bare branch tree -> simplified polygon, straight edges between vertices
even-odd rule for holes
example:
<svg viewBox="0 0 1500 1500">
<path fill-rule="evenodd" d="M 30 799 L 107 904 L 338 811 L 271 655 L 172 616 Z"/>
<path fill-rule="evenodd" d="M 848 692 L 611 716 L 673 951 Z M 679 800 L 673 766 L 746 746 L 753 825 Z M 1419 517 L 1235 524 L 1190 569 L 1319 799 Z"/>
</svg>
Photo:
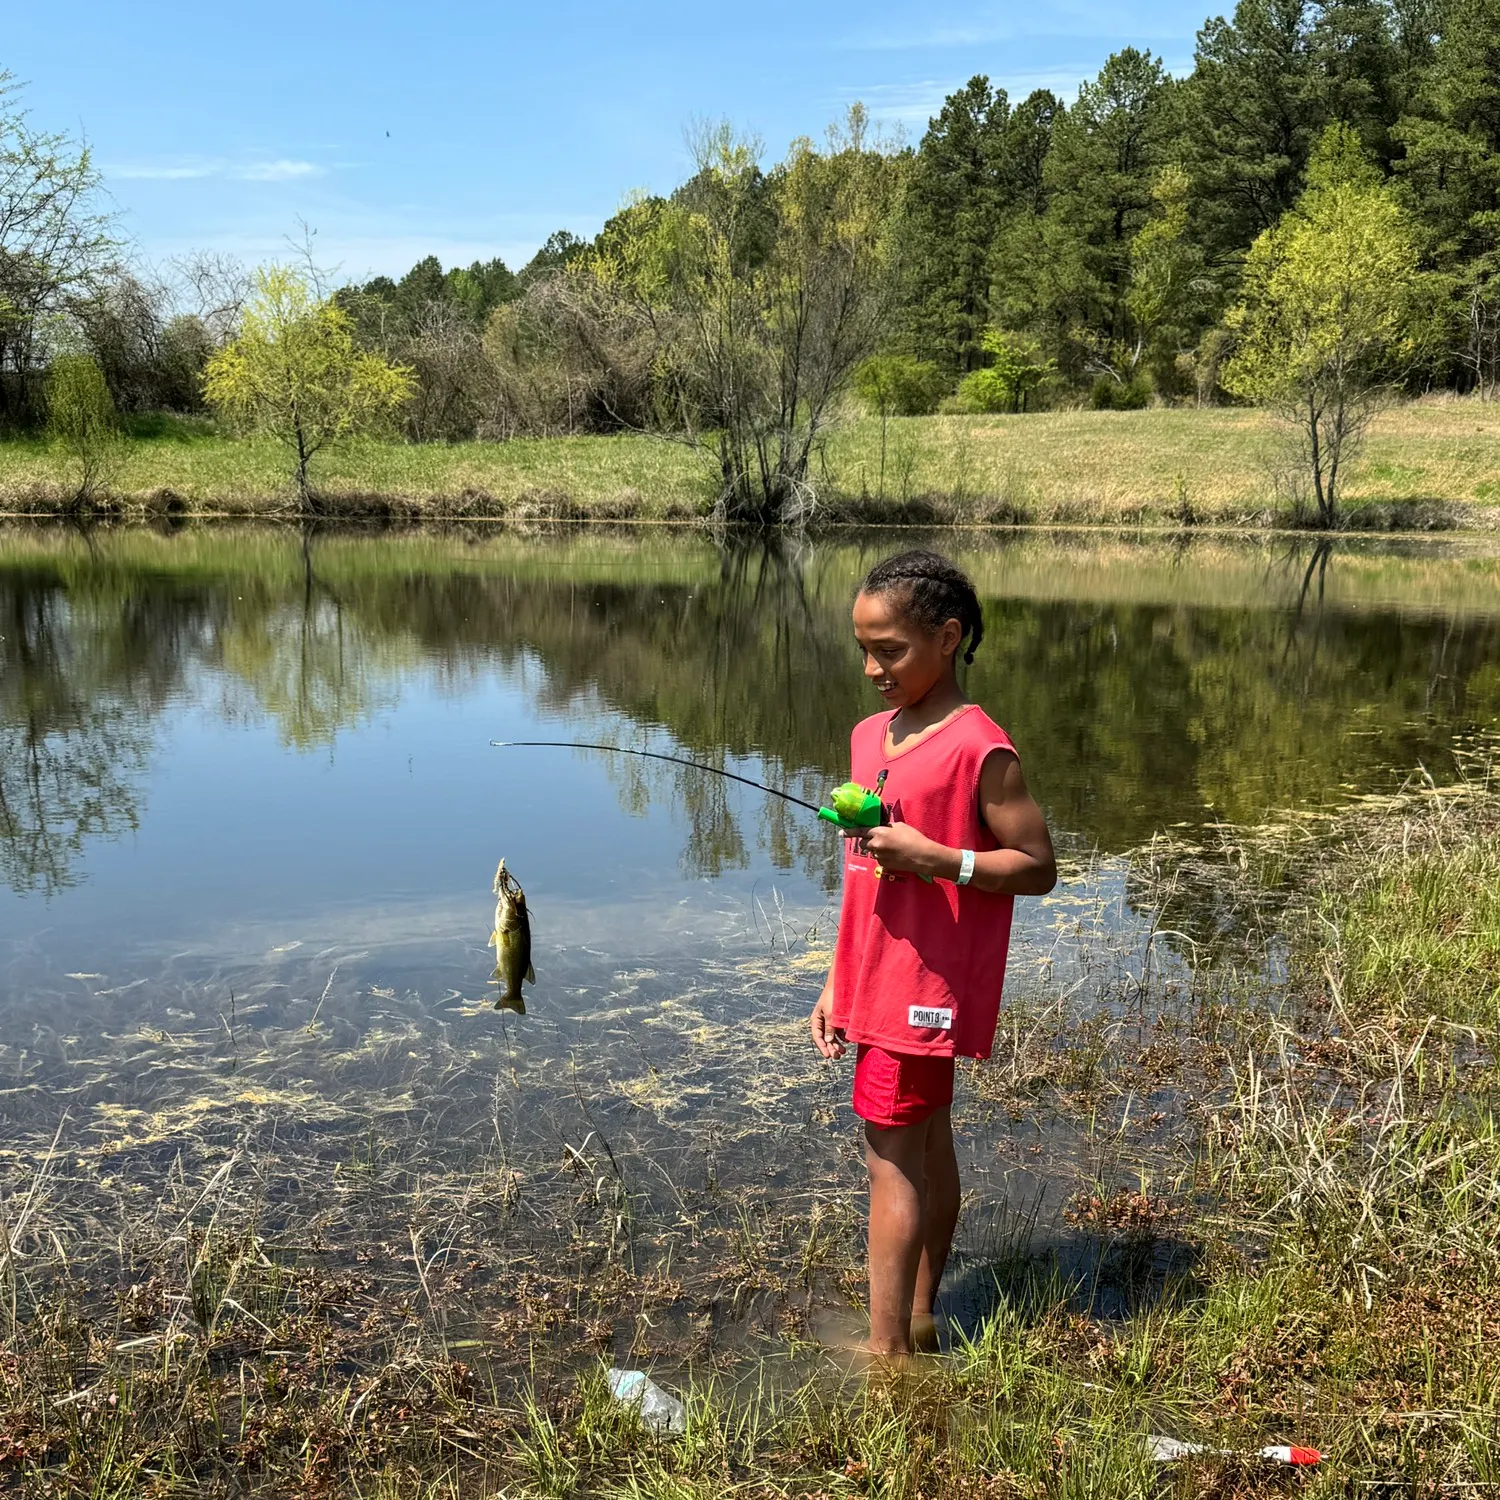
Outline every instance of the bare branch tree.
<svg viewBox="0 0 1500 1500">
<path fill-rule="evenodd" d="M 109 214 L 98 207 L 100 180 L 87 145 L 60 134 L 34 131 L 16 100 L 20 89 L 12 74 L 0 70 L 0 423 L 32 420 L 40 411 L 40 373 L 46 352 L 44 327 L 48 316 L 62 311 L 68 299 L 96 285 L 114 264 L 118 248 Z"/>
</svg>

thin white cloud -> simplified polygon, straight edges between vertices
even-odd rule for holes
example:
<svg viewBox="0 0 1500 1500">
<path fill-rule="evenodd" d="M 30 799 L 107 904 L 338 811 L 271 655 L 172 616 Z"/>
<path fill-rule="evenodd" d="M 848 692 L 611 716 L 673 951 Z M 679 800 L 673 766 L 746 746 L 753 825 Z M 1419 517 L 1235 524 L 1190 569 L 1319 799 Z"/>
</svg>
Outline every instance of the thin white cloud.
<svg viewBox="0 0 1500 1500">
<path fill-rule="evenodd" d="M 323 175 L 325 169 L 320 165 L 307 161 L 283 158 L 270 161 L 254 163 L 230 174 L 242 180 L 268 182 L 301 179 Z"/>
<path fill-rule="evenodd" d="M 909 125 L 923 125 L 940 110 L 944 99 L 958 86 L 954 83 L 927 80 L 904 84 L 879 84 L 852 92 L 846 102 L 864 102 L 874 120 Z"/>
<path fill-rule="evenodd" d="M 1072 0 L 1072 4 L 1055 2 L 1044 7 L 982 7 L 977 14 L 933 17 L 928 23 L 917 26 L 863 30 L 847 37 L 843 44 L 852 49 L 873 51 L 970 48 L 1023 40 L 1097 38 L 1128 34 L 1141 43 L 1168 37 L 1180 42 L 1180 30 L 1152 24 L 1145 15 L 1122 16 L 1115 5 L 1104 5 L 1095 0 Z"/>
<path fill-rule="evenodd" d="M 144 163 L 111 165 L 105 168 L 106 176 L 114 178 L 152 180 L 182 180 L 210 177 L 220 175 L 222 164 L 200 161 L 174 164 Z"/>
<path fill-rule="evenodd" d="M 919 132 L 939 113 L 946 98 L 962 87 L 967 78 L 954 78 L 946 81 L 926 80 L 901 84 L 877 84 L 849 92 L 844 100 L 846 104 L 857 99 L 866 105 L 874 120 L 907 126 Z M 1081 83 L 1093 77 L 1098 71 L 1097 65 L 1081 63 L 1042 70 L 991 75 L 992 85 L 1005 90 L 1013 105 L 1035 90 L 1048 89 L 1066 102 L 1073 100 Z"/>
<path fill-rule="evenodd" d="M 307 179 L 324 175 L 326 169 L 319 164 L 303 160 L 283 158 L 245 162 L 219 158 L 189 158 L 166 162 L 147 162 L 116 164 L 105 168 L 106 176 L 121 179 L 170 181 L 214 178 L 259 182 L 276 182 Z"/>
</svg>

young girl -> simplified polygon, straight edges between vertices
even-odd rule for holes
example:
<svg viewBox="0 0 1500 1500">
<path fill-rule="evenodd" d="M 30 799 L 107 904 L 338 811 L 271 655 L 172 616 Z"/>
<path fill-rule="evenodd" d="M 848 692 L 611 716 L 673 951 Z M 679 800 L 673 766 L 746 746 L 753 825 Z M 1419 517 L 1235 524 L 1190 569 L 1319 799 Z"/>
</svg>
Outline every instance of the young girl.
<svg viewBox="0 0 1500 1500">
<path fill-rule="evenodd" d="M 868 573 L 853 606 L 853 622 L 867 677 L 882 696 L 887 709 L 858 723 L 851 736 L 852 780 L 879 791 L 890 815 L 886 824 L 849 841 L 840 924 L 833 965 L 810 1019 L 813 1042 L 825 1058 L 841 1058 L 849 1041 L 857 1045 L 852 1105 L 864 1122 L 870 1187 L 869 1272 L 872 1353 L 897 1356 L 934 1341 L 933 1305 L 958 1215 L 960 1188 L 950 1122 L 956 1056 L 988 1057 L 998 1017 L 1015 895 L 1044 895 L 1056 882 L 1055 858 L 1044 816 L 1029 793 L 1010 739 L 960 688 L 955 667 L 960 649 L 969 663 L 984 634 L 979 599 L 964 572 L 932 551 L 909 551 L 881 562 Z"/>
</svg>

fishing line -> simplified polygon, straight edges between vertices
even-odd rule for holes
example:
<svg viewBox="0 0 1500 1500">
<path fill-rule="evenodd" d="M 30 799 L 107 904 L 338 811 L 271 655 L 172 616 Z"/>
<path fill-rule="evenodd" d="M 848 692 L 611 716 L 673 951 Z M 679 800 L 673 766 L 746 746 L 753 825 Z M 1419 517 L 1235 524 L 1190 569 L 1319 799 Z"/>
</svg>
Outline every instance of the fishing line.
<svg viewBox="0 0 1500 1500">
<path fill-rule="evenodd" d="M 515 741 L 511 742 L 490 740 L 490 747 L 534 747 L 594 750 L 655 759 L 695 769 L 739 782 L 817 814 L 821 811 L 817 805 L 773 787 L 715 766 L 659 752 L 599 743 L 556 741 Z"/>
</svg>

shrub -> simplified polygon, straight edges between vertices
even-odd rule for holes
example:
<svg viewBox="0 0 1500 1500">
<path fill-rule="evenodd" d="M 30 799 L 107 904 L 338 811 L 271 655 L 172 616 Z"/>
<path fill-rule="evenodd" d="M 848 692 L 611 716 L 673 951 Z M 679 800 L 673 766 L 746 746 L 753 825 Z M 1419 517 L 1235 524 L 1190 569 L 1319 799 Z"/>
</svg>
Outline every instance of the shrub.
<svg viewBox="0 0 1500 1500">
<path fill-rule="evenodd" d="M 935 364 L 903 355 L 880 355 L 869 358 L 857 367 L 853 379 L 856 394 L 879 416 L 916 416 L 933 414 L 943 394 L 944 378 Z"/>
<path fill-rule="evenodd" d="M 73 505 L 84 505 L 91 503 L 118 469 L 121 453 L 116 409 L 99 363 L 88 353 L 59 354 L 51 364 L 47 385 L 48 428 L 53 438 L 68 450 L 76 483 Z"/>
<path fill-rule="evenodd" d="M 956 395 L 956 407 L 960 412 L 976 414 L 992 414 L 1012 411 L 1014 396 L 1000 372 L 992 368 L 983 368 L 971 372 L 960 381 Z"/>
<path fill-rule="evenodd" d="M 1094 410 L 1137 410 L 1146 407 L 1150 403 L 1151 391 L 1150 383 L 1141 377 L 1134 378 L 1126 384 L 1108 376 L 1100 376 L 1095 382 L 1091 392 L 1090 404 Z"/>
<path fill-rule="evenodd" d="M 988 365 L 965 376 L 959 387 L 958 402 L 960 410 L 977 413 L 1020 412 L 1025 410 L 1031 393 L 1044 382 L 1054 368 L 1053 361 L 1043 358 L 1037 341 L 1025 335 L 989 327 L 982 336 L 982 346 L 990 361 Z"/>
</svg>

